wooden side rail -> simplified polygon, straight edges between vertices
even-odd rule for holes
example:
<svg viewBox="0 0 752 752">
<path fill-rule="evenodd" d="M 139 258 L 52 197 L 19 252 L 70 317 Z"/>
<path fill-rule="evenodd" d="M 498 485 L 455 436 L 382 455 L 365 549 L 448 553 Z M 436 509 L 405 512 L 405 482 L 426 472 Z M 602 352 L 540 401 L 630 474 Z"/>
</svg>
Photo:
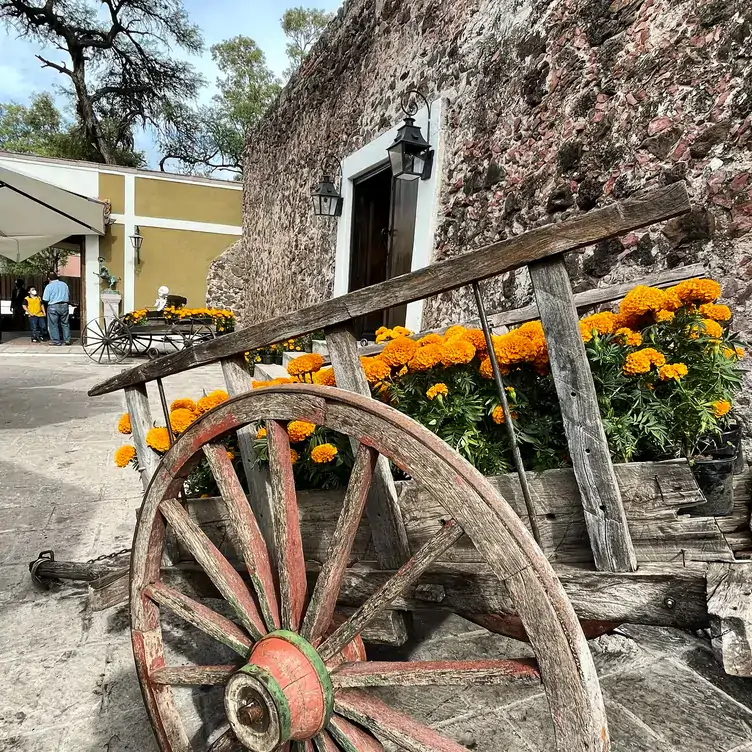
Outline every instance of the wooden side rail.
<svg viewBox="0 0 752 752">
<path fill-rule="evenodd" d="M 207 343 L 142 364 L 109 379 L 91 389 L 88 395 L 97 396 L 164 377 L 314 331 L 335 326 L 364 315 L 422 299 L 512 270 L 541 259 L 582 248 L 597 242 L 686 213 L 691 209 L 684 183 L 676 183 L 667 187 L 647 191 L 625 200 L 571 219 L 537 228 L 523 234 L 354 292 L 287 314 L 282 315 L 237 331 Z"/>
</svg>

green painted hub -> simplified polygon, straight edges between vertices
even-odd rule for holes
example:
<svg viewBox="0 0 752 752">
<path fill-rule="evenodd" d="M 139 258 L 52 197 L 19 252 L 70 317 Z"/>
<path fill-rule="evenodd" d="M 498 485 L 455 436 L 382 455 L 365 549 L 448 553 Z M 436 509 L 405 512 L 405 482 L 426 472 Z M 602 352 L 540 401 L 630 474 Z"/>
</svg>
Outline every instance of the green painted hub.
<svg viewBox="0 0 752 752">
<path fill-rule="evenodd" d="M 266 670 L 253 664 L 246 664 L 239 669 L 239 673 L 244 673 L 254 677 L 266 688 L 273 700 L 278 713 L 281 736 L 282 740 L 289 740 L 291 733 L 291 714 L 289 704 L 285 695 L 281 687 L 271 674 Z"/>
</svg>

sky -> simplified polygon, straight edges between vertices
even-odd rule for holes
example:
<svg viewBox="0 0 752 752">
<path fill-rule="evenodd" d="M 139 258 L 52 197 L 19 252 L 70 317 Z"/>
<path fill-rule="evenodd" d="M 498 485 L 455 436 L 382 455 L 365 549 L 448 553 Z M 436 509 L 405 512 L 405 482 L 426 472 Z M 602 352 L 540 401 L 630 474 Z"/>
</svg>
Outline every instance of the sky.
<svg viewBox="0 0 752 752">
<path fill-rule="evenodd" d="M 285 10 L 294 6 L 316 7 L 326 11 L 336 11 L 342 0 L 299 0 L 295 2 L 278 2 L 268 0 L 184 0 L 184 5 L 191 19 L 203 32 L 207 51 L 201 56 L 186 56 L 210 84 L 202 93 L 201 100 L 207 102 L 211 97 L 218 72 L 208 51 L 213 44 L 238 35 L 248 36 L 254 39 L 265 53 L 269 67 L 280 76 L 288 64 L 285 51 L 286 40 L 280 26 L 280 20 Z M 43 91 L 52 91 L 62 83 L 63 76 L 55 71 L 42 69 L 35 55 L 42 53 L 60 63 L 65 57 L 55 49 L 41 51 L 37 43 L 17 38 L 16 34 L 0 27 L 0 102 L 27 103 L 33 94 Z M 138 147 L 145 149 L 151 166 L 155 164 L 156 154 L 146 134 L 138 138 Z"/>
</svg>

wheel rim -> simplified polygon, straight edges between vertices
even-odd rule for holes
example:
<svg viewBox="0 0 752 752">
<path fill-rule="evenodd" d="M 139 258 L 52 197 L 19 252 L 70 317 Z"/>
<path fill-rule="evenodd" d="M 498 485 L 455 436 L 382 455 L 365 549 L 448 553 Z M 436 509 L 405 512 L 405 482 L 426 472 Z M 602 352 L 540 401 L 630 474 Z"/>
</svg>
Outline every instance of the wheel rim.
<svg viewBox="0 0 752 752">
<path fill-rule="evenodd" d="M 110 322 L 107 326 L 103 326 L 99 320 L 95 320 L 88 323 L 82 334 L 82 345 L 85 352 L 90 359 L 99 364 L 106 363 L 118 363 L 125 359 L 130 352 L 131 346 L 131 338 L 126 328 L 117 320 Z"/>
<path fill-rule="evenodd" d="M 407 417 L 377 401 L 337 389 L 302 384 L 267 388 L 226 402 L 194 423 L 164 457 L 149 486 L 138 522 L 131 562 L 132 641 L 143 694 L 162 752 L 186 752 L 193 749 L 175 707 L 172 685 L 226 684 L 225 705 L 231 727 L 211 749 L 239 749 L 237 738 L 259 752 L 275 749 L 310 750 L 381 750 L 375 734 L 417 752 L 458 752 L 466 748 L 388 706 L 361 688 L 367 686 L 472 684 L 538 678 L 537 669 L 526 661 L 446 661 L 392 664 L 364 661 L 358 637 L 372 616 L 385 608 L 466 533 L 506 586 L 535 651 L 554 722 L 558 750 L 600 752 L 609 749 L 604 707 L 590 653 L 575 614 L 550 566 L 510 507 L 502 500 L 487 480 L 439 439 Z M 447 511 L 451 519 L 346 621 L 334 622 L 337 598 L 378 455 L 386 456 L 426 488 Z M 333 543 L 312 592 L 308 594 L 286 420 L 304 420 L 341 432 L 357 442 L 353 469 Z M 277 555 L 269 556 L 262 535 L 223 446 L 215 442 L 225 434 L 260 421 L 266 422 Z M 229 511 L 228 534 L 247 565 L 252 593 L 230 563 L 209 541 L 177 500 L 185 476 L 205 456 Z M 160 582 L 160 564 L 166 524 L 187 547 L 232 608 L 237 624 Z M 159 610 L 164 608 L 231 648 L 242 657 L 241 666 L 166 667 Z M 300 682 L 310 681 L 307 703 L 279 694 L 275 689 Z M 276 720 L 271 739 L 243 735 L 259 718 Z M 312 668 L 317 658 L 325 665 L 334 688 L 334 711 L 320 711 L 329 700 L 326 680 Z M 244 691 L 256 704 L 245 725 L 238 715 Z M 282 661 L 296 676 L 281 675 L 274 661 Z M 259 646 L 276 647 L 260 660 Z M 282 723 L 288 708 L 290 724 Z M 274 586 L 275 564 L 279 587 Z"/>
</svg>

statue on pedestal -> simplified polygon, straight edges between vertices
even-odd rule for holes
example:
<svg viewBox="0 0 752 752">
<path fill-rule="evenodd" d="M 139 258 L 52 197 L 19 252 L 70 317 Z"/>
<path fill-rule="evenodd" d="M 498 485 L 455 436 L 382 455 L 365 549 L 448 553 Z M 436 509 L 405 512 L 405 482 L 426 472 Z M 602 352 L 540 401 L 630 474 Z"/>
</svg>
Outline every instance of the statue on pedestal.
<svg viewBox="0 0 752 752">
<path fill-rule="evenodd" d="M 117 284 L 120 280 L 120 279 L 111 274 L 108 269 L 103 263 L 105 259 L 99 256 L 98 260 L 100 264 L 100 269 L 98 273 L 94 272 L 96 276 L 98 276 L 102 282 L 107 283 L 109 291 L 115 292 Z"/>
<path fill-rule="evenodd" d="M 155 302 L 154 306 L 157 311 L 162 311 L 166 307 L 167 303 L 167 298 L 170 292 L 168 287 L 164 286 L 160 286 L 158 289 L 158 296 Z"/>
</svg>

